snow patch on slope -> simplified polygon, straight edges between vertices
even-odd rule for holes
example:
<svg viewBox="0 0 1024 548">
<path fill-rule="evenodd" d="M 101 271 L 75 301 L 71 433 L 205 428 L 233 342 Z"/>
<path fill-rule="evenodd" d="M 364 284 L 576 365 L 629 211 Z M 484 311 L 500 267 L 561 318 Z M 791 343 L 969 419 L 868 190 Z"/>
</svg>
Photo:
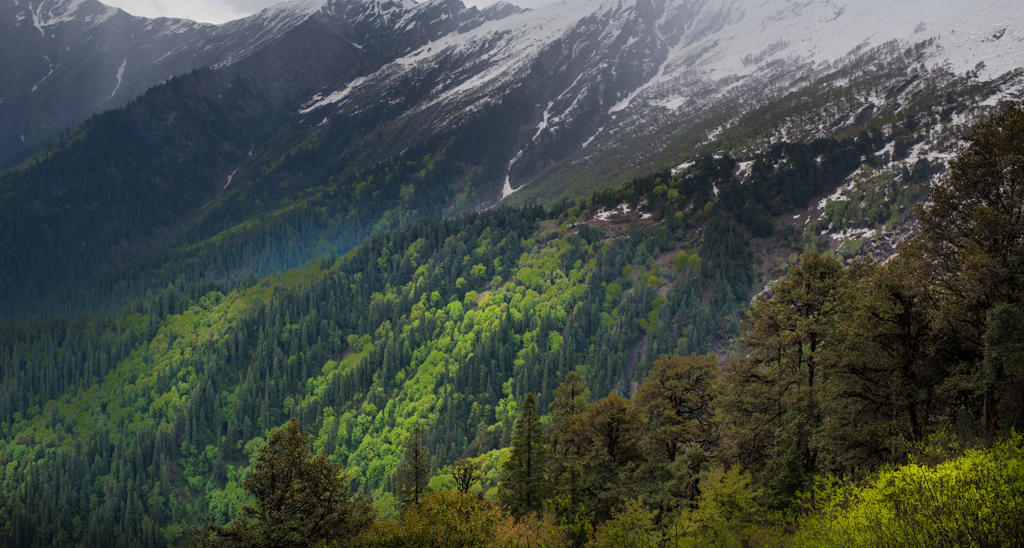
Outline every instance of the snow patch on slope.
<svg viewBox="0 0 1024 548">
<path fill-rule="evenodd" d="M 307 114 L 323 106 L 330 104 L 335 104 L 343 100 L 353 90 L 361 84 L 365 79 L 365 77 L 358 77 L 348 84 L 345 88 L 331 93 L 325 97 L 320 93 L 311 98 L 299 111 L 302 114 Z"/>
<path fill-rule="evenodd" d="M 563 36 L 582 18 L 592 14 L 606 11 L 618 3 L 611 0 L 597 1 L 563 0 L 549 5 L 485 23 L 465 34 L 451 33 L 394 62 L 374 75 L 373 80 L 387 80 L 389 76 L 396 78 L 407 70 L 426 70 L 447 55 L 468 56 L 478 52 L 474 73 L 460 77 L 458 70 L 426 100 L 413 109 L 412 113 L 421 112 L 438 104 L 456 103 L 471 96 L 478 98 L 493 97 L 496 92 L 525 73 L 541 51 Z"/>
<path fill-rule="evenodd" d="M 277 4 L 248 17 L 230 22 L 220 26 L 218 31 L 226 35 L 245 29 L 256 30 L 255 36 L 248 36 L 249 45 L 236 51 L 212 67 L 221 68 L 234 63 L 291 29 L 321 9 L 329 9 L 325 4 L 325 0 L 294 0 Z"/>
<path fill-rule="evenodd" d="M 59 63 L 55 67 L 52 63 L 48 56 L 44 55 L 42 57 L 46 60 L 49 66 L 49 70 L 48 74 L 41 79 L 32 87 L 29 93 L 33 93 L 38 89 L 39 85 L 52 75 L 57 67 L 59 67 Z"/>
<path fill-rule="evenodd" d="M 688 103 L 691 85 L 697 82 L 740 82 L 760 75 L 781 62 L 826 67 L 853 54 L 896 39 L 906 46 L 931 38 L 935 38 L 944 66 L 957 73 L 978 69 L 980 79 L 989 79 L 1021 66 L 1019 52 L 1024 46 L 1024 10 L 1009 10 L 1003 0 L 979 0 L 968 3 L 957 0 L 921 0 L 895 3 L 888 0 L 848 0 L 844 2 L 809 2 L 802 4 L 772 0 L 759 3 L 726 0 L 704 6 L 691 28 L 698 32 L 684 36 L 671 50 L 660 73 L 610 109 L 610 113 L 625 110 L 638 98 L 673 111 Z M 713 30 L 701 35 L 701 28 Z M 880 105 L 885 98 L 875 97 Z"/>
<path fill-rule="evenodd" d="M 120 87 L 122 82 L 123 77 L 127 63 L 128 58 L 125 58 L 118 70 L 116 75 L 117 81 L 116 85 L 114 89 L 108 98 L 109 99 L 113 98 L 116 93 Z"/>
</svg>

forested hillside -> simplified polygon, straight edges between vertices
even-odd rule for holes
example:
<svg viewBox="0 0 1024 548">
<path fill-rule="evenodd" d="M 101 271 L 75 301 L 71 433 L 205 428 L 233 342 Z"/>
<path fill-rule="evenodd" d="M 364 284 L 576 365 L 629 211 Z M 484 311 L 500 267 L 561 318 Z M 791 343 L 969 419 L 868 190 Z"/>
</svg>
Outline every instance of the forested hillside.
<svg viewBox="0 0 1024 548">
<path fill-rule="evenodd" d="M 211 285 L 180 294 L 170 289 L 112 319 L 45 320 L 5 326 L 3 408 L 7 470 L 9 531 L 21 545 L 68 535 L 69 541 L 105 544 L 116 538 L 173 542 L 198 516 L 209 512 L 224 520 L 236 512 L 246 462 L 267 431 L 293 415 L 315 428 L 318 448 L 345 463 L 356 487 L 382 495 L 389 490 L 405 438 L 414 424 L 432 425 L 424 439 L 439 466 L 467 453 L 480 454 L 507 444 L 519 401 L 530 390 L 538 390 L 544 407 L 566 372 L 579 369 L 597 391 L 628 390 L 660 353 L 706 351 L 729 340 L 731 323 L 713 312 L 721 306 L 739 319 L 750 284 L 746 248 L 734 222 L 716 221 L 718 236 L 709 238 L 682 270 L 657 263 L 676 247 L 662 226 L 635 223 L 626 236 L 604 242 L 602 231 L 583 225 L 570 230 L 545 229 L 543 209 L 486 212 L 457 220 L 420 221 L 397 231 L 374 236 L 346 258 L 320 260 L 309 266 L 226 293 Z M 721 274 L 724 265 L 740 271 L 734 290 Z M 734 245 L 735 267 L 725 255 L 728 240 Z M 71 503 L 41 493 L 68 493 Z M 38 483 L 39 490 L 23 491 L 26 481 Z M 699 261 L 699 252 L 722 260 Z"/>
<path fill-rule="evenodd" d="M 345 256 L 327 254 L 301 268 L 259 279 L 251 274 L 151 290 L 115 313 L 6 322 L 0 333 L 0 428 L 2 432 L 0 534 L 7 545 L 178 546 L 206 514 L 218 525 L 233 521 L 252 500 L 244 486 L 276 428 L 297 417 L 311 436 L 310 448 L 345 472 L 350 490 L 371 498 L 379 515 L 402 521 L 378 524 L 360 542 L 402 546 L 415 523 L 428 530 L 447 504 L 465 504 L 466 516 L 488 511 L 490 523 L 539 511 L 540 517 L 506 523 L 509 538 L 525 538 L 515 527 L 543 528 L 559 542 L 621 544 L 620 529 L 691 542 L 712 530 L 729 542 L 754 542 L 794 530 L 780 528 L 787 512 L 829 520 L 830 497 L 862 497 L 849 487 L 807 502 L 826 476 L 883 482 L 889 466 L 960 456 L 964 447 L 986 447 L 1021 426 L 1021 240 L 1020 186 L 1024 112 L 1014 106 L 974 133 L 947 180 L 934 188 L 912 240 L 892 260 L 843 263 L 803 226 L 800 233 L 784 218 L 845 183 L 868 158 L 880 157 L 893 131 L 802 144 L 785 142 L 741 163 L 726 154 L 707 156 L 678 172 L 654 173 L 577 203 L 488 210 L 455 218 L 427 218 L 375 234 Z M 456 484 L 458 461 L 481 472 L 471 489 L 505 508 L 442 494 L 410 506 L 400 479 L 413 446 L 429 457 L 420 463 L 435 490 Z M 782 246 L 794 264 L 787 275 L 747 302 L 780 269 L 749 242 Z M 1020 463 L 1018 437 L 989 452 L 965 457 Z M 844 213 L 854 227 L 881 222 L 883 215 Z M 1020 501 L 1020 476 L 1006 478 L 1010 501 Z M 909 215 L 909 204 L 894 200 L 884 215 Z M 945 453 L 927 452 L 928 442 L 943 441 Z M 741 500 L 740 508 L 712 500 L 718 496 Z M 522 452 L 536 455 L 524 474 Z"/>
</svg>

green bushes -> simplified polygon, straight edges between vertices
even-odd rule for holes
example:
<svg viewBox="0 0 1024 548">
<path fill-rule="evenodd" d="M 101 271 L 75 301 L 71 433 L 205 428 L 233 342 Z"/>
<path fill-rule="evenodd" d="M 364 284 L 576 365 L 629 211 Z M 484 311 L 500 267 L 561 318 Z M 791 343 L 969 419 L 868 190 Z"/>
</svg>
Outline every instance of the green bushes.
<svg viewBox="0 0 1024 548">
<path fill-rule="evenodd" d="M 790 546 L 813 547 L 902 547 L 919 546 L 932 548 L 955 547 L 1003 547 L 1024 545 L 1024 437 L 1016 433 L 988 450 L 969 450 L 959 457 L 934 466 L 914 463 L 879 473 L 877 477 L 862 486 L 831 480 L 820 480 L 813 491 L 804 497 L 815 511 L 801 521 Z"/>
</svg>

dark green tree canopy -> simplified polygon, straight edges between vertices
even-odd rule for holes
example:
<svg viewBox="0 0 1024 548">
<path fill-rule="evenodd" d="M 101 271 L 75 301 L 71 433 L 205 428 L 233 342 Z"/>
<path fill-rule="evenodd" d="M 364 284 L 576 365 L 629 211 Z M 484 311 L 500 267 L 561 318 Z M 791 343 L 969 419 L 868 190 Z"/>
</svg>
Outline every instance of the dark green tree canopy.
<svg viewBox="0 0 1024 548">
<path fill-rule="evenodd" d="M 208 524 L 203 530 L 193 530 L 191 546 L 210 547 L 305 548 L 331 541 L 345 547 L 361 532 L 369 528 L 374 518 L 372 507 L 366 499 L 350 497 L 347 479 L 340 472 L 341 465 L 328 463 L 324 455 L 312 455 L 308 445 L 311 437 L 304 432 L 301 421 L 292 419 L 287 425 L 273 432 L 267 445 L 259 450 L 252 476 L 244 482 L 244 489 L 255 498 L 255 503 L 244 508 L 242 517 L 226 526 Z"/>
<path fill-rule="evenodd" d="M 716 375 L 718 360 L 713 354 L 701 356 L 693 355 L 685 357 L 676 355 L 659 357 L 634 398 L 650 422 L 651 440 L 654 450 L 664 452 L 668 460 L 674 460 L 682 447 L 688 443 L 709 445 L 714 441 L 712 404 L 713 392 L 711 387 Z"/>
<path fill-rule="evenodd" d="M 978 415 L 981 429 L 990 433 L 1021 425 L 1024 391 L 1020 388 L 1023 375 L 1015 359 L 1006 360 L 1004 356 L 1018 352 L 1003 346 L 1000 342 L 1021 339 L 1020 329 L 1007 331 L 1005 318 L 1021 316 L 1024 299 L 1024 125 L 1024 107 L 1015 102 L 987 121 L 975 126 L 951 166 L 949 177 L 933 186 L 929 203 L 918 208 L 919 228 L 909 252 L 927 274 L 932 291 L 934 325 L 944 342 L 938 350 L 944 361 L 956 374 L 953 384 L 958 391 L 976 400 L 977 410 L 967 408 L 966 413 Z M 999 336 L 988 334 L 994 317 Z"/>
<path fill-rule="evenodd" d="M 519 417 L 515 423 L 511 446 L 511 454 L 503 472 L 499 496 L 503 504 L 507 506 L 513 515 L 522 515 L 528 512 L 540 510 L 547 490 L 546 474 L 548 453 L 546 436 L 537 413 L 536 400 L 532 392 L 527 394 Z"/>
<path fill-rule="evenodd" d="M 430 459 L 428 451 L 424 447 L 421 431 L 417 425 L 413 430 L 406 443 L 405 452 L 397 471 L 397 482 L 396 494 L 404 509 L 419 504 L 422 498 L 429 493 L 428 483 L 430 479 Z"/>
</svg>

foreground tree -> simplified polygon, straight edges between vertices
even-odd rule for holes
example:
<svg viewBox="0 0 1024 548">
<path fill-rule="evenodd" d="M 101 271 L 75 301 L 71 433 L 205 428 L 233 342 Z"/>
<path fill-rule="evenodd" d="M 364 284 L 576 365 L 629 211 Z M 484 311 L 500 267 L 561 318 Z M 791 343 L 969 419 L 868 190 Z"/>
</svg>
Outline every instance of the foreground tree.
<svg viewBox="0 0 1024 548">
<path fill-rule="evenodd" d="M 644 449 L 646 433 L 645 422 L 633 401 L 613 393 L 586 408 L 584 414 L 580 416 L 583 452 L 580 457 L 579 469 L 585 473 L 581 479 L 582 501 L 589 506 L 595 525 L 610 518 L 616 508 L 630 499 L 637 498 L 643 484 L 636 475 L 636 471 L 645 459 Z"/>
<path fill-rule="evenodd" d="M 943 385 L 949 373 L 941 360 L 934 359 L 935 335 L 931 322 L 929 291 L 916 264 L 898 255 L 881 266 L 858 263 L 847 269 L 847 283 L 837 299 L 843 304 L 827 355 L 821 401 L 823 420 L 819 443 L 822 449 L 819 469 L 833 473 L 855 474 L 859 471 L 875 469 L 884 462 L 897 462 L 904 458 L 910 445 L 921 442 L 935 424 L 928 418 L 951 404 Z"/>
<path fill-rule="evenodd" d="M 643 548 L 656 548 L 662 544 L 663 536 L 654 523 L 655 513 L 645 507 L 638 499 L 631 499 L 626 502 L 614 516 L 597 527 L 591 539 L 587 544 L 588 548 L 616 548 L 620 547 Z"/>
<path fill-rule="evenodd" d="M 652 449 L 662 452 L 669 461 L 675 460 L 680 450 L 689 442 L 708 447 L 714 444 L 712 404 L 713 396 L 711 386 L 717 374 L 718 359 L 711 354 L 703 356 L 661 356 L 654 362 L 654 366 L 637 393 L 635 400 L 650 422 Z"/>
<path fill-rule="evenodd" d="M 692 355 L 684 357 L 676 355 L 658 357 L 633 400 L 646 421 L 647 435 L 644 441 L 645 460 L 634 473 L 635 483 L 643 489 L 645 505 L 659 510 L 659 519 L 665 519 L 680 507 L 690 504 L 696 496 L 699 470 L 707 459 L 707 454 L 717 446 L 717 438 L 713 422 L 713 388 L 718 372 L 718 361 L 715 355 Z"/>
<path fill-rule="evenodd" d="M 424 496 L 420 503 L 410 506 L 403 515 L 401 522 L 389 521 L 378 522 L 361 538 L 362 546 L 370 548 L 393 548 L 412 547 L 461 548 L 476 547 L 483 548 L 491 545 L 495 530 L 502 517 L 500 509 L 472 494 L 447 491 L 441 491 Z"/>
<path fill-rule="evenodd" d="M 680 512 L 668 530 L 667 540 L 670 546 L 689 547 L 707 547 L 738 548 L 752 545 L 750 537 L 757 532 L 764 519 L 765 513 L 758 503 L 761 493 L 753 484 L 752 477 L 737 464 L 727 470 L 720 466 L 707 470 L 700 482 L 700 495 L 695 508 L 687 508 Z"/>
<path fill-rule="evenodd" d="M 403 516 L 401 521 L 380 521 L 360 537 L 361 546 L 365 548 L 395 548 L 418 547 L 445 548 L 536 548 L 541 546 L 553 548 L 559 548 L 567 545 L 563 534 L 551 520 L 543 520 L 532 514 L 516 520 L 498 506 L 488 502 L 474 494 L 449 491 L 441 491 L 426 495 L 419 505 L 411 507 Z"/>
<path fill-rule="evenodd" d="M 1015 357 L 1021 353 L 1015 344 L 1008 348 L 1003 342 L 1021 340 L 1024 296 L 1024 108 L 1017 102 L 974 128 L 952 164 L 949 176 L 932 187 L 929 203 L 914 212 L 920 221 L 911 250 L 928 269 L 935 302 L 934 321 L 937 332 L 946 342 L 941 349 L 941 355 L 954 371 L 953 383 L 968 403 L 964 410 L 983 432 L 990 434 L 1024 424 L 1024 372 Z M 996 333 L 986 336 L 992 326 Z"/>
<path fill-rule="evenodd" d="M 818 436 L 822 425 L 821 398 L 824 355 L 832 342 L 836 324 L 839 288 L 845 281 L 842 266 L 833 258 L 812 253 L 804 256 L 777 285 L 771 298 L 757 297 L 743 322 L 744 333 L 739 342 L 747 354 L 727 364 L 721 384 L 721 396 L 716 403 L 719 423 L 723 432 L 722 453 L 727 459 L 741 463 L 758 474 L 768 486 L 775 505 L 783 506 L 818 469 Z"/>
<path fill-rule="evenodd" d="M 293 418 L 288 424 L 272 433 L 269 443 L 259 450 L 252 476 L 244 482 L 243 488 L 255 498 L 254 504 L 244 508 L 242 516 L 227 526 L 214 525 L 207 520 L 206 527 L 192 531 L 191 545 L 201 547 L 299 548 L 316 546 L 330 542 L 346 547 L 359 534 L 373 523 L 373 509 L 366 499 L 350 497 L 347 479 L 340 472 L 341 465 L 328 463 L 324 455 L 312 455 L 308 445 L 311 437 L 303 431 L 302 423 Z"/>
</svg>

